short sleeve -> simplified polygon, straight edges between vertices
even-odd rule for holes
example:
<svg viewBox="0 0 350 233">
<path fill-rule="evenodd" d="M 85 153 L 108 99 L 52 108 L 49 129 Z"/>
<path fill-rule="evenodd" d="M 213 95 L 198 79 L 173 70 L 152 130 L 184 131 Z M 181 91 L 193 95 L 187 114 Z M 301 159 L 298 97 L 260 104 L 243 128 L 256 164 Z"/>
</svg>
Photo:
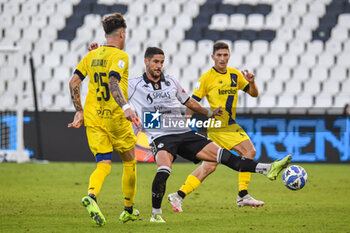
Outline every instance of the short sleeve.
<svg viewBox="0 0 350 233">
<path fill-rule="evenodd" d="M 241 90 L 245 91 L 246 92 L 249 88 L 249 82 L 244 78 L 243 74 L 239 71 L 238 72 L 238 89 Z"/>
<path fill-rule="evenodd" d="M 85 56 L 78 64 L 74 72 L 76 74 L 82 79 L 80 80 L 84 80 L 88 73 L 87 68 L 88 70 L 87 61 L 87 56 Z"/>
<path fill-rule="evenodd" d="M 176 90 L 176 95 L 177 99 L 181 102 L 180 103 L 184 105 L 188 101 L 190 97 L 185 91 L 179 83 L 175 78 L 172 78 L 172 80 L 175 84 Z"/>
<path fill-rule="evenodd" d="M 120 81 L 122 76 L 125 71 L 125 69 L 128 69 L 129 62 L 129 58 L 127 54 L 125 53 L 126 54 L 120 57 L 119 56 L 113 60 L 109 73 L 109 77 L 114 76 Z"/>
<path fill-rule="evenodd" d="M 207 76 L 203 75 L 199 78 L 199 80 L 196 84 L 195 88 L 193 92 L 192 97 L 193 98 L 199 102 L 201 101 L 201 99 L 207 95 L 207 90 L 205 84 L 205 77 Z"/>
</svg>

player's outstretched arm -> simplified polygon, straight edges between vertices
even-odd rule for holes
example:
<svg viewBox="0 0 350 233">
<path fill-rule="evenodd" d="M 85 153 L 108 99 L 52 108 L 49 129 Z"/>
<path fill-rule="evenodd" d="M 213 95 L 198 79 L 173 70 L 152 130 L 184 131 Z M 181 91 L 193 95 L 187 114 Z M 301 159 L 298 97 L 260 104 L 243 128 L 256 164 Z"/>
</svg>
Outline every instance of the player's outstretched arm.
<svg viewBox="0 0 350 233">
<path fill-rule="evenodd" d="M 186 102 L 185 106 L 189 108 L 189 109 L 202 115 L 204 115 L 210 118 L 213 117 L 222 115 L 222 113 L 221 106 L 216 109 L 213 111 L 211 111 L 203 107 L 202 107 L 200 103 L 194 99 L 190 97 L 190 99 Z"/>
<path fill-rule="evenodd" d="M 242 71 L 242 73 L 244 77 L 249 83 L 249 89 L 247 91 L 248 94 L 253 97 L 257 97 L 259 93 L 258 90 L 258 88 L 255 82 L 255 75 L 247 70 L 243 70 L 245 71 Z"/>
<path fill-rule="evenodd" d="M 119 106 L 124 110 L 124 117 L 135 124 L 139 124 L 139 120 L 136 114 L 127 103 L 120 87 L 118 79 L 114 76 L 112 76 L 110 77 L 109 88 L 113 97 Z"/>
<path fill-rule="evenodd" d="M 81 102 L 81 98 L 79 86 L 82 81 L 80 77 L 76 74 L 75 73 L 69 83 L 70 90 L 71 96 L 74 106 L 76 110 L 76 114 L 75 114 L 73 122 L 69 123 L 68 126 L 69 128 L 73 127 L 74 128 L 78 128 L 82 125 L 83 121 L 83 108 Z"/>
</svg>

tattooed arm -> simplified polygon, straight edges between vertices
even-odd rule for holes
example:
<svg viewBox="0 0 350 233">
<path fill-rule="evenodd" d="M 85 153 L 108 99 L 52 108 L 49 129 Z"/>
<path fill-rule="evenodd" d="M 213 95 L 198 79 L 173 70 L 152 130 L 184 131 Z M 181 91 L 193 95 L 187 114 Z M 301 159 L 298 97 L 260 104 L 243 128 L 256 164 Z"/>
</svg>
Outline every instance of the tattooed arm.
<svg viewBox="0 0 350 233">
<path fill-rule="evenodd" d="M 73 122 L 68 124 L 69 129 L 70 128 L 72 127 L 74 128 L 78 128 L 82 125 L 83 121 L 83 108 L 81 102 L 81 97 L 79 88 L 82 81 L 78 75 L 76 74 L 74 74 L 74 75 L 70 81 L 69 84 L 71 96 L 74 106 L 76 110 L 76 114 L 75 114 Z"/>
<path fill-rule="evenodd" d="M 135 113 L 130 107 L 127 103 L 120 87 L 118 79 L 114 76 L 113 75 L 110 77 L 109 88 L 113 97 L 117 103 L 124 111 L 124 116 L 130 121 L 136 124 L 139 124 L 137 115 Z"/>
</svg>

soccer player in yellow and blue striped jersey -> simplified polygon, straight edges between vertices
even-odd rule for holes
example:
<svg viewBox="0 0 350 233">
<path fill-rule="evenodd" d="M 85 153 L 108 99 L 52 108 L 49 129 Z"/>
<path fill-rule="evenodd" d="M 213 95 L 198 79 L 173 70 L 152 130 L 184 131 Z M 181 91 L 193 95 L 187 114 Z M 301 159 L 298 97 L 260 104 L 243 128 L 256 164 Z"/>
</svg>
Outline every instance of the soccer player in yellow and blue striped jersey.
<svg viewBox="0 0 350 233">
<path fill-rule="evenodd" d="M 243 129 L 235 121 L 238 92 L 240 89 L 253 97 L 258 97 L 258 89 L 256 84 L 254 75 L 247 70 L 241 72 L 234 68 L 226 67 L 230 57 L 230 53 L 228 45 L 222 42 L 216 42 L 213 47 L 212 58 L 216 64 L 212 68 L 201 76 L 194 90 L 192 97 L 198 101 L 205 97 L 207 98 L 211 109 L 215 109 L 221 105 L 224 110 L 222 115 L 215 118 L 221 122 L 221 128 L 208 128 L 208 137 L 220 146 L 228 150 L 233 150 L 243 157 L 253 159 L 256 153 L 255 149 L 250 139 Z M 177 193 L 169 194 L 168 199 L 175 209 L 182 211 L 181 206 L 183 198 L 199 186 L 202 181 L 217 168 L 217 163 L 203 162 L 201 166 L 196 169 L 187 179 L 185 183 Z M 239 172 L 239 192 L 237 198 L 237 206 L 263 206 L 264 202 L 256 200 L 247 193 L 248 185 L 252 174 L 248 172 Z M 186 115 L 191 115 L 194 113 L 187 108 Z"/>
<path fill-rule="evenodd" d="M 124 222 L 131 220 L 135 220 L 138 211 L 133 209 L 133 204 L 136 191 L 136 160 L 134 151 L 134 147 L 136 143 L 136 138 L 133 132 L 131 122 L 137 123 L 138 119 L 135 113 L 127 103 L 125 99 L 128 95 L 128 78 L 129 58 L 127 53 L 123 51 L 125 42 L 126 24 L 123 17 L 120 13 L 116 13 L 105 18 L 102 23 L 107 41 L 105 45 L 89 52 L 79 63 L 70 82 L 70 88 L 73 102 L 76 109 L 74 120 L 68 127 L 79 128 L 84 120 L 89 146 L 97 163 L 97 167 L 90 177 L 88 192 L 88 196 L 83 197 L 82 202 L 87 209 L 93 221 L 98 225 L 105 225 L 105 219 L 97 204 L 97 199 L 105 179 L 109 174 L 111 170 L 111 158 L 113 150 L 118 151 L 123 161 L 123 165 L 122 188 L 124 196 L 124 210 L 119 219 Z M 86 76 L 89 76 L 88 92 L 84 107 L 84 111 L 81 103 L 79 87 Z"/>
</svg>

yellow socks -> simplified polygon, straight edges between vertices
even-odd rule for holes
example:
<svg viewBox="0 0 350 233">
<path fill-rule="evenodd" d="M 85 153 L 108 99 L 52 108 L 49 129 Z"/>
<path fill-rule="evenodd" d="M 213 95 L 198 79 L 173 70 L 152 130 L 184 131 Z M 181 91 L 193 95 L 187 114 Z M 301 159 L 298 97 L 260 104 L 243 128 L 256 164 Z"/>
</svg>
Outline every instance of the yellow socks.
<svg viewBox="0 0 350 233">
<path fill-rule="evenodd" d="M 136 180 L 137 182 L 136 173 L 136 165 L 137 161 L 136 158 L 132 161 L 123 161 L 123 169 L 122 184 L 122 188 L 124 196 L 124 206 L 129 207 L 133 206 L 134 199 L 136 192 Z"/>
<path fill-rule="evenodd" d="M 251 177 L 251 172 L 239 172 L 238 177 L 239 183 L 238 181 L 239 185 L 239 191 L 246 190 L 248 189 L 248 185 L 250 181 Z"/>
<path fill-rule="evenodd" d="M 111 170 L 111 165 L 107 163 L 97 163 L 97 166 L 94 172 L 91 174 L 89 184 L 88 192 L 89 194 L 93 194 L 97 197 L 102 187 L 102 185 L 105 179 L 109 174 Z"/>
<path fill-rule="evenodd" d="M 181 191 L 187 195 L 197 188 L 198 188 L 201 183 L 196 176 L 190 175 L 189 175 L 184 185 L 182 187 L 181 185 L 180 191 Z"/>
</svg>

